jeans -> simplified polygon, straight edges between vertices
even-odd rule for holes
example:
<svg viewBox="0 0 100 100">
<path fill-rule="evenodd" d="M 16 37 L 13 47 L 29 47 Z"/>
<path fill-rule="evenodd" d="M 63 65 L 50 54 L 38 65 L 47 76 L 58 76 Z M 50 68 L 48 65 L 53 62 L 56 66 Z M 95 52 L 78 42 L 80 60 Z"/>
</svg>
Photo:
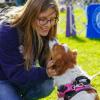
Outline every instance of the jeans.
<svg viewBox="0 0 100 100">
<path fill-rule="evenodd" d="M 18 94 L 22 92 L 20 92 L 18 93 L 16 89 L 16 87 L 14 87 L 7 81 L 0 81 L 0 100 L 37 100 L 44 97 L 48 96 L 53 90 L 53 80 L 51 79 L 49 80 L 47 80 L 41 84 L 38 84 L 34 86 L 30 87 L 31 88 L 24 93 L 26 94 Z"/>
<path fill-rule="evenodd" d="M 0 81 L 0 100 L 22 100 L 20 95 L 19 97 L 18 95 L 15 89 L 14 90 L 14 86 L 13 88 L 12 85 L 7 81 Z"/>
</svg>

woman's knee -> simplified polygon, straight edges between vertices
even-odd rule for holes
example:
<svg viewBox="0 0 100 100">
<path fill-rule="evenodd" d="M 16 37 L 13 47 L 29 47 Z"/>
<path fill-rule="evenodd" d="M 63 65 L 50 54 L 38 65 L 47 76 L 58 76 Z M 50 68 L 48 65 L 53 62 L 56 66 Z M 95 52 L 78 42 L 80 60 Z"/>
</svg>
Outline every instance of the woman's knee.
<svg viewBox="0 0 100 100">
<path fill-rule="evenodd" d="M 29 89 L 25 95 L 24 94 L 24 99 L 27 100 L 31 100 L 34 99 L 32 100 L 36 99 L 36 100 L 47 96 L 50 95 L 51 91 L 52 92 L 54 87 L 53 86 L 53 80 L 51 79 L 49 80 L 47 80 L 41 84 L 39 84 L 30 88 L 30 91 Z"/>
<path fill-rule="evenodd" d="M 41 93 L 44 97 L 50 95 L 54 88 L 53 82 L 52 78 L 51 80 L 46 80 L 41 86 Z"/>
</svg>

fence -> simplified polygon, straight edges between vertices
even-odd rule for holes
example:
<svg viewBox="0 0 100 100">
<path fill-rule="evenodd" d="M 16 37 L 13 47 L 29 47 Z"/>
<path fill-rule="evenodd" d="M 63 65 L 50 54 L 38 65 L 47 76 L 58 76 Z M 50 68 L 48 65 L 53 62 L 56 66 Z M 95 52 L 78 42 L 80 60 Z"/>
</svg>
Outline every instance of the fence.
<svg viewBox="0 0 100 100">
<path fill-rule="evenodd" d="M 61 17 L 60 21 L 61 19 L 60 24 L 65 24 L 66 25 L 66 29 L 65 27 L 66 30 L 62 29 L 60 29 L 60 33 L 66 33 L 66 36 L 76 35 L 77 34 L 75 33 L 80 34 L 85 32 L 86 34 L 87 22 L 87 17 L 86 12 L 87 6 L 93 3 L 99 3 L 100 1 L 98 0 L 59 0 L 59 4 L 60 3 L 59 5 L 64 5 L 66 6 L 62 6 L 60 7 L 62 12 L 65 8 L 66 12 L 66 20 L 65 20 L 62 18 Z M 75 11 L 79 10 L 80 8 L 81 12 L 78 16 L 75 15 Z M 77 26 L 76 24 L 77 21 Z"/>
</svg>

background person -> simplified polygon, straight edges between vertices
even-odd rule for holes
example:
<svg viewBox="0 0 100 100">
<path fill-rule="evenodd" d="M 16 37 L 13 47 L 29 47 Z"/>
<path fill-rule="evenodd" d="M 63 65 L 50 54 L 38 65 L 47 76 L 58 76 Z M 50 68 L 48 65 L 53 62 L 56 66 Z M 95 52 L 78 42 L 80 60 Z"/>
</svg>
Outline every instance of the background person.
<svg viewBox="0 0 100 100">
<path fill-rule="evenodd" d="M 15 0 L 16 6 L 20 6 L 25 4 L 26 0 Z"/>
</svg>

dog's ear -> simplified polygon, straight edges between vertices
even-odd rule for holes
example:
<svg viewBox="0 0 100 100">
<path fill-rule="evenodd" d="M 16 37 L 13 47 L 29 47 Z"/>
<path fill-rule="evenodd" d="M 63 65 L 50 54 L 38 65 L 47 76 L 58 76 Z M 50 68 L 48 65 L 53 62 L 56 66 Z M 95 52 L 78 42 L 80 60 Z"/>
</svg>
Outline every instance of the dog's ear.
<svg viewBox="0 0 100 100">
<path fill-rule="evenodd" d="M 53 67 L 54 70 L 55 68 L 57 75 L 61 75 L 61 74 L 65 73 L 65 71 L 69 68 L 73 68 L 76 63 L 76 60 L 77 52 L 73 51 L 68 50 L 70 51 L 66 52 L 65 51 L 57 53 L 57 50 L 56 52 L 56 56 L 54 56 L 54 59 L 55 63 Z"/>
<path fill-rule="evenodd" d="M 53 66 L 53 70 L 54 68 L 57 74 L 57 76 L 62 74 L 67 70 L 65 66 L 64 55 L 58 55 L 57 59 L 55 60 L 55 64 Z"/>
<path fill-rule="evenodd" d="M 66 69 L 69 68 L 73 68 L 76 63 L 77 52 L 75 51 L 69 51 L 67 52 L 66 52 L 63 58 L 64 62 L 66 66 L 65 65 Z"/>
<path fill-rule="evenodd" d="M 76 60 L 77 52 L 76 51 L 72 51 L 69 49 L 66 51 L 65 47 L 61 45 L 54 45 L 52 49 L 51 56 L 53 61 L 54 59 L 55 63 L 53 67 L 56 71 L 57 75 L 60 75 L 64 73 L 68 68 L 70 68 L 74 67 L 75 63 L 76 65 Z"/>
</svg>

